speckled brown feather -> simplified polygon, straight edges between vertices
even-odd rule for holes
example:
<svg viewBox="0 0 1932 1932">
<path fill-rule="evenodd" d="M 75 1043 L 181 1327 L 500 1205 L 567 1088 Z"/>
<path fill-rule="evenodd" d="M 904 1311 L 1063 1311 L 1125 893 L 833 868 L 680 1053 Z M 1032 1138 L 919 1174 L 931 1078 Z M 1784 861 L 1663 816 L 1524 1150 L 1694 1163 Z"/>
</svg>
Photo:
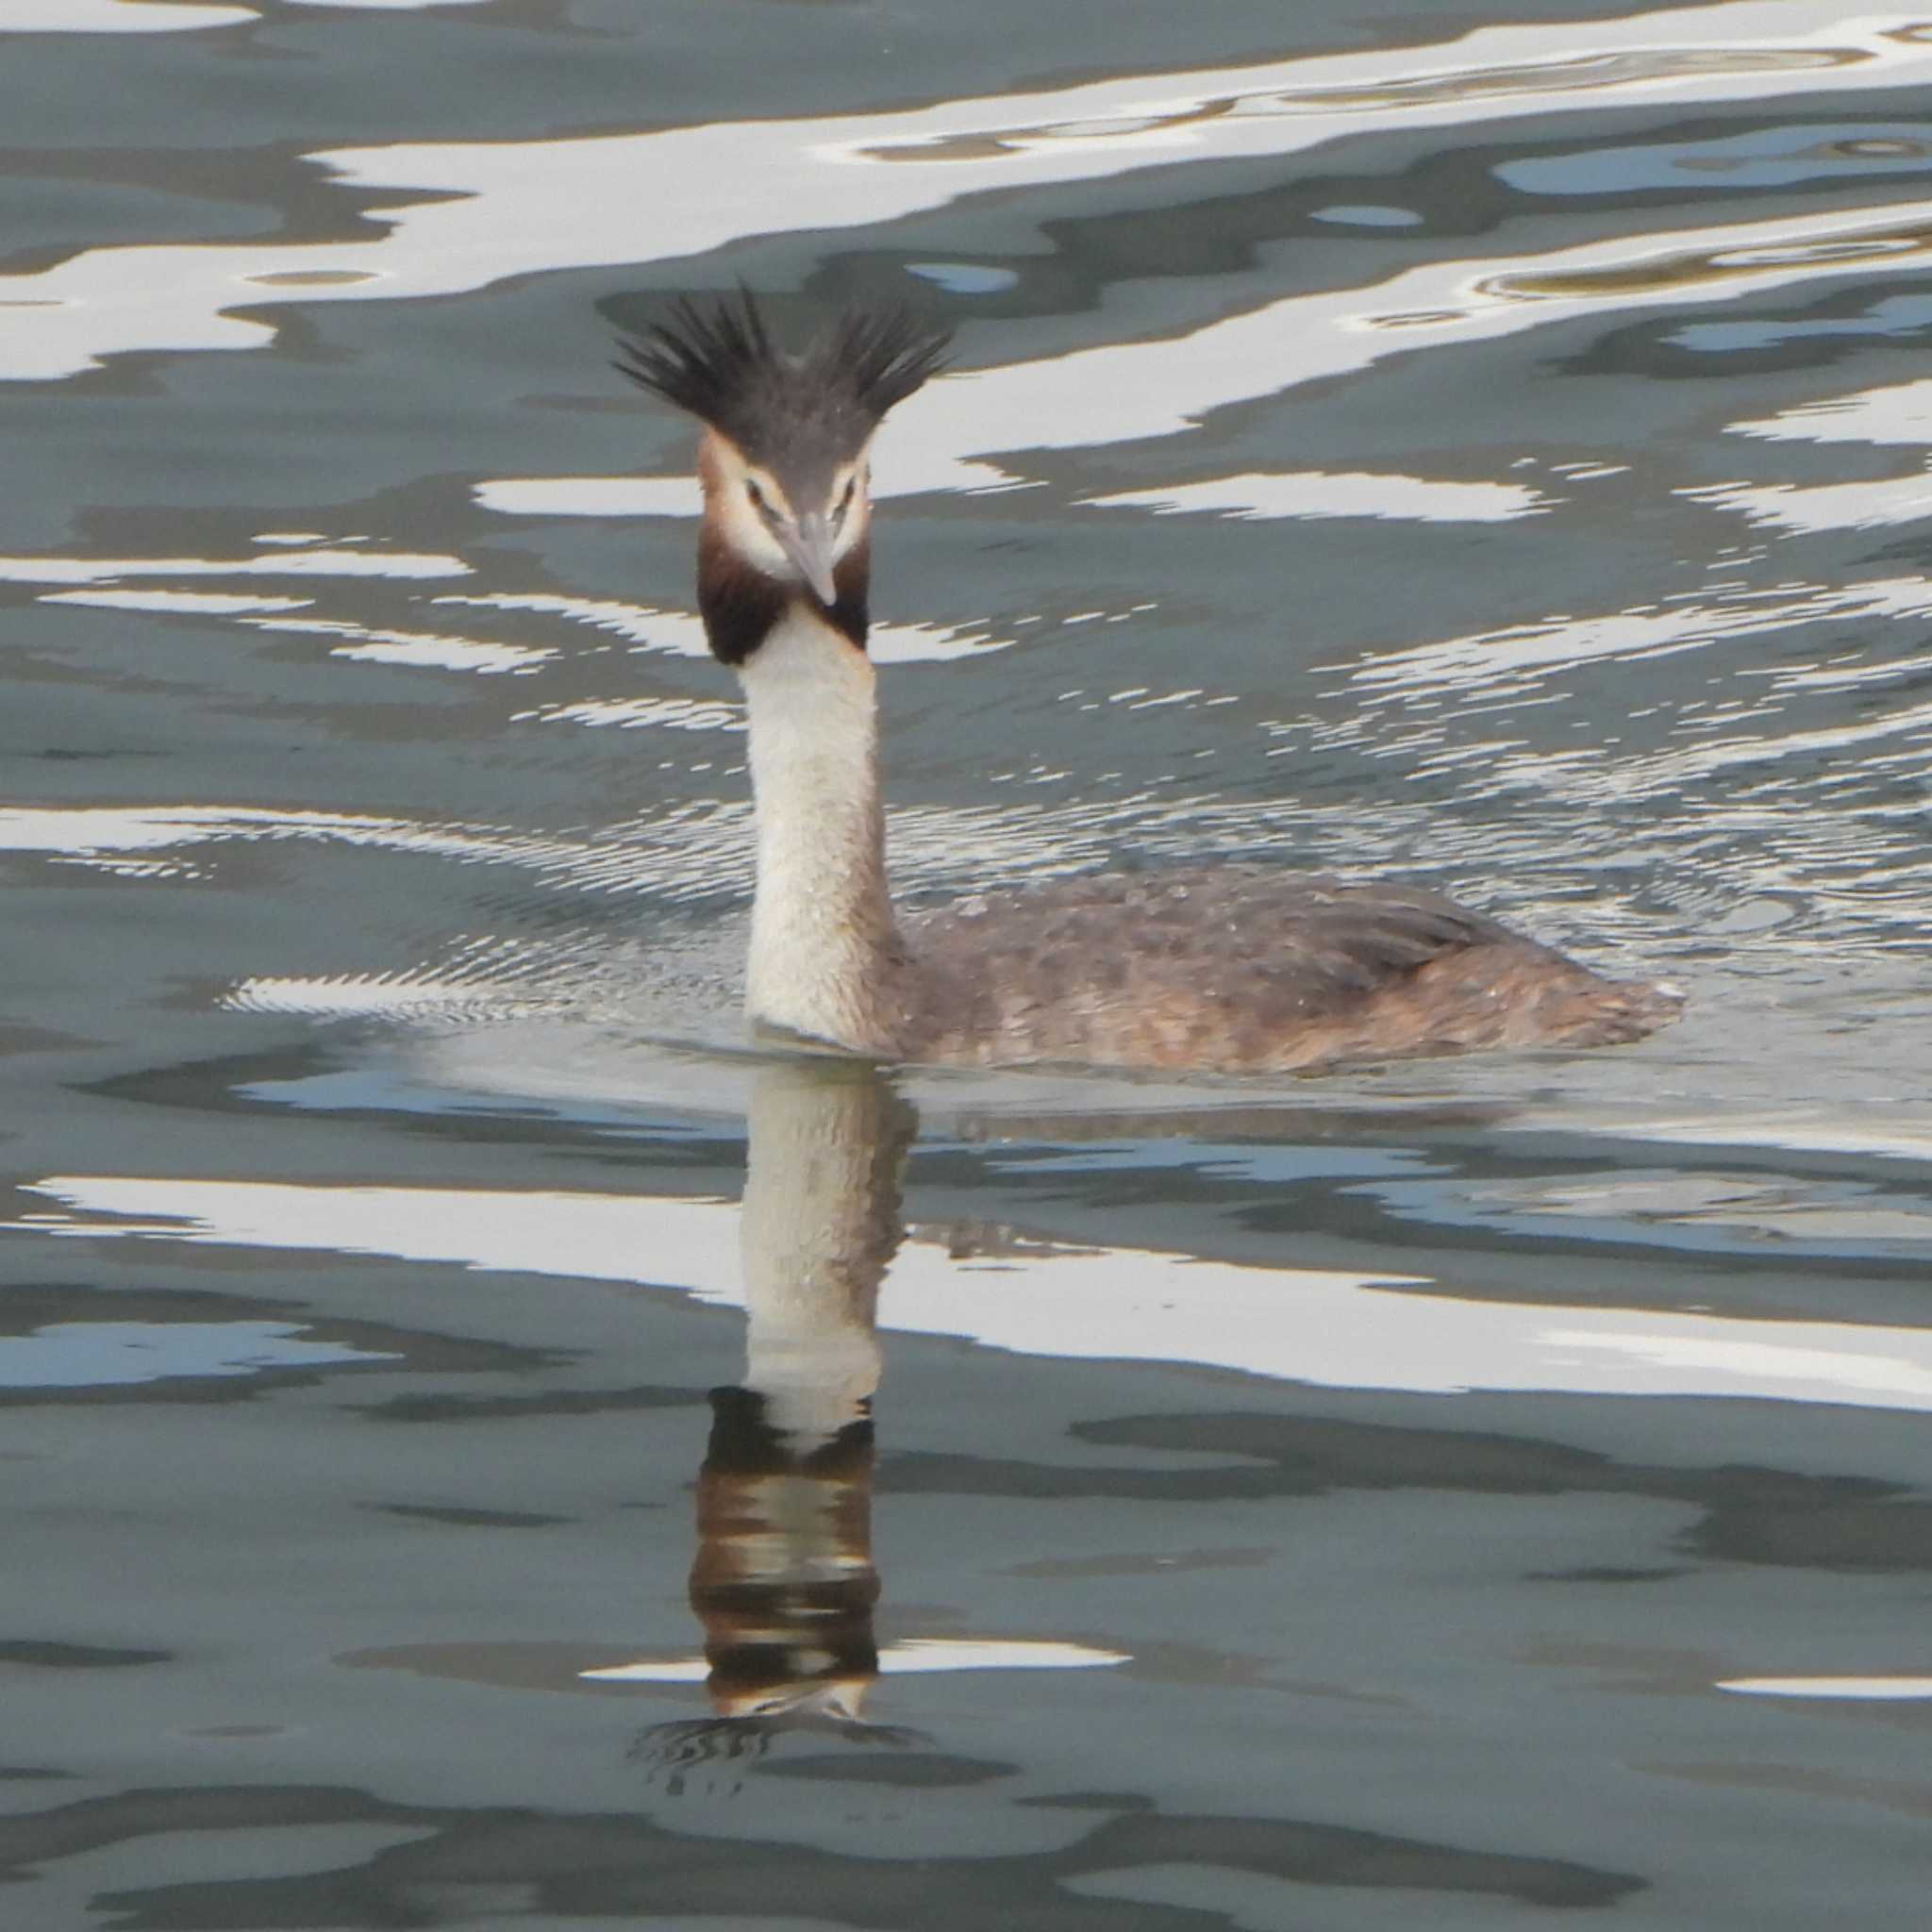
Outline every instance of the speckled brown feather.
<svg viewBox="0 0 1932 1932">
<path fill-rule="evenodd" d="M 1277 1071 L 1502 1046 L 1591 1046 L 1636 1039 L 1676 1017 L 1676 999 L 1647 984 L 1610 982 L 1484 916 L 1423 889 L 1346 883 L 1248 865 L 1097 876 L 982 896 L 907 924 L 921 997 L 908 1005 L 894 1054 L 917 1061 L 977 1064 L 1061 1061 L 1148 1070 Z"/>
</svg>

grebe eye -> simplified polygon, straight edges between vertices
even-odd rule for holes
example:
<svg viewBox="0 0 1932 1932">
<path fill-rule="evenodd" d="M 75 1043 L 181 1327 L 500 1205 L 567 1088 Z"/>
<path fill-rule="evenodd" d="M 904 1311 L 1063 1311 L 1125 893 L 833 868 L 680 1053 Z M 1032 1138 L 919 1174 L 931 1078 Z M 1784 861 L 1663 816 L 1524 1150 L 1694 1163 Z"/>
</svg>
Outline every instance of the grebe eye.
<svg viewBox="0 0 1932 1932">
<path fill-rule="evenodd" d="M 763 491 L 756 479 L 747 477 L 745 481 L 745 489 L 747 496 L 752 505 L 762 513 L 769 513 L 770 507 Z"/>
</svg>

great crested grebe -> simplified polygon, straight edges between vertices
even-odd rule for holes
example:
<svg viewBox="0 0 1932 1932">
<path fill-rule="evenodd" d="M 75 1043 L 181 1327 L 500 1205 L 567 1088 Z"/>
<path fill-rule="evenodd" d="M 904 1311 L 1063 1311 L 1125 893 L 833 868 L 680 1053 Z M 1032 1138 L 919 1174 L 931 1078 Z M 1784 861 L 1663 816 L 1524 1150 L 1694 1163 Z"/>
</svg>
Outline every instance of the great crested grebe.
<svg viewBox="0 0 1932 1932">
<path fill-rule="evenodd" d="M 747 703 L 758 859 L 745 1003 L 754 1024 L 879 1059 L 957 1064 L 1074 1063 L 1140 1069 L 1250 1072 L 1510 1046 L 1591 1046 L 1633 1041 L 1676 1016 L 1678 996 L 1651 984 L 1609 981 L 1485 916 L 1424 890 L 1226 864 L 1096 876 L 980 894 L 953 908 L 901 920 L 888 893 L 874 668 L 866 654 L 871 512 L 867 453 L 882 418 L 941 367 L 949 337 L 899 313 L 847 312 L 799 355 L 777 346 L 749 292 L 704 310 L 688 302 L 625 345 L 621 371 L 702 423 L 698 600 L 711 652 L 739 675 Z"/>
</svg>

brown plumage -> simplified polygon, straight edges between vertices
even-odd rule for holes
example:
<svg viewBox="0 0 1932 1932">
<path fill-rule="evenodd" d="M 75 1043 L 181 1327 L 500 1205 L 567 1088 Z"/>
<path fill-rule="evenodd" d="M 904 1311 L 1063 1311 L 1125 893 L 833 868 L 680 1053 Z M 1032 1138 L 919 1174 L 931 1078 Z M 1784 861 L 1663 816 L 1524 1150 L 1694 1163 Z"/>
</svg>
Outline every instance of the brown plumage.
<svg viewBox="0 0 1932 1932">
<path fill-rule="evenodd" d="M 1250 864 L 1098 875 L 985 895 L 908 923 L 907 941 L 930 970 L 915 976 L 937 988 L 905 1015 L 902 1049 L 908 1058 L 988 1065 L 1025 1059 L 1158 1069 L 1282 1071 L 1350 1061 L 1439 1055 L 1508 1046 L 1597 1046 L 1638 1039 L 1676 1015 L 1676 997 L 1641 982 L 1610 982 L 1492 920 L 1424 889 L 1288 874 Z"/>
</svg>

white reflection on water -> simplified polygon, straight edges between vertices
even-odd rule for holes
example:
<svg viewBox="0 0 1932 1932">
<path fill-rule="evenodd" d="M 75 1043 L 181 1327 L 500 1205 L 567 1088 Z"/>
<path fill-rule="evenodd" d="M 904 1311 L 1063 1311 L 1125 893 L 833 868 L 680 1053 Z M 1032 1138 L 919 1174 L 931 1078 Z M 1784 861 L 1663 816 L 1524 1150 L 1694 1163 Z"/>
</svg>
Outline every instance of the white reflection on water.
<svg viewBox="0 0 1932 1932">
<path fill-rule="evenodd" d="M 1468 694 L 1491 687 L 1524 688 L 1544 673 L 1563 673 L 1591 658 L 1649 657 L 1831 619 L 1879 617 L 1918 620 L 1932 612 L 1932 576 L 1907 575 L 1845 584 L 1794 582 L 1717 595 L 1690 592 L 1608 613 L 1559 617 L 1443 640 L 1402 651 L 1382 654 L 1349 669 L 1351 681 L 1367 691 L 1442 688 Z M 1736 747 L 1706 745 L 1697 754 L 1724 758 Z M 1896 728 L 1894 720 L 1873 721 L 1876 728 Z"/>
<path fill-rule="evenodd" d="M 653 826 L 660 843 L 654 851 L 625 841 L 622 828 L 609 839 L 578 839 L 458 823 L 242 806 L 181 804 L 102 807 L 0 808 L 0 853 L 38 854 L 58 863 L 125 874 L 194 877 L 202 869 L 190 858 L 171 858 L 158 874 L 128 856 L 146 853 L 181 854 L 230 842 L 315 841 L 441 857 L 464 862 L 510 863 L 589 891 L 656 889 L 669 895 L 708 896 L 749 880 L 751 849 L 747 808 L 701 805 L 664 814 Z M 355 1010 L 364 1010 L 385 991 L 447 978 L 451 966 L 445 959 L 429 974 L 379 974 L 334 984 Z M 668 847 L 662 841 L 688 827 L 699 835 Z M 539 954 L 559 967 L 569 964 L 553 947 Z M 515 951 L 523 941 L 496 939 L 491 946 Z"/>
<path fill-rule="evenodd" d="M 94 608 L 146 610 L 151 612 L 228 616 L 267 613 L 307 608 L 313 600 L 298 597 L 214 593 L 153 588 L 75 590 L 43 593 L 37 601 L 51 604 L 69 604 Z"/>
<path fill-rule="evenodd" d="M 1801 1108 L 1748 1120 L 1688 1119 L 1647 1122 L 1645 1132 L 1654 1139 L 1690 1144 L 1747 1145 L 1829 1150 L 1932 1162 L 1932 1123 L 1862 1111 L 1856 1124 Z"/>
<path fill-rule="evenodd" d="M 1932 1411 L 1932 1331 L 1871 1324 L 1724 1318 L 1647 1308 L 1520 1304 L 1404 1291 L 1431 1286 L 1423 1278 L 1239 1265 L 1178 1254 L 1116 1248 L 961 1260 L 918 1240 L 901 1249 L 879 1304 L 882 1328 L 958 1337 L 1017 1354 L 1189 1363 L 1324 1386 L 1442 1394 L 1480 1391 L 1749 1398 Z M 0 1224 L 0 1231 L 391 1257 L 474 1269 L 638 1283 L 639 1257 L 649 1257 L 651 1284 L 672 1281 L 703 1304 L 742 1304 L 740 1215 L 736 1204 L 564 1192 L 331 1186 L 116 1176 L 51 1176 L 30 1188 L 76 1218 L 43 1215 Z"/>
<path fill-rule="evenodd" d="M 434 604 L 558 616 L 573 624 L 623 638 L 643 647 L 687 657 L 707 657 L 709 649 L 697 613 L 551 592 L 490 592 L 471 595 L 443 594 L 433 599 Z"/>
<path fill-rule="evenodd" d="M 1731 433 L 1763 441 L 1824 442 L 1852 441 L 1877 444 L 1932 445 L 1932 379 L 1919 379 L 1900 384 L 1877 387 L 1836 397 L 1810 400 L 1767 418 L 1742 420 L 1727 425 Z"/>
<path fill-rule="evenodd" d="M 358 641 L 331 647 L 330 656 L 348 659 L 387 663 L 408 668 L 452 670 L 481 675 L 530 675 L 560 654 L 550 648 L 475 640 L 445 633 L 412 632 L 371 627 L 344 620 L 262 620 L 253 626 L 262 631 L 343 637 Z"/>
<path fill-rule="evenodd" d="M 1783 1698 L 1872 1702 L 1932 1700 L 1932 1675 L 1842 1675 L 1835 1676 L 1741 1677 L 1719 1681 L 1714 1688 L 1729 1692 Z"/>
<path fill-rule="evenodd" d="M 1805 532 L 1882 527 L 1932 517 L 1932 471 L 1923 464 L 1903 476 L 1811 484 L 1751 480 L 1683 490 L 1677 493 L 1714 508 L 1738 511 L 1754 525 Z M 1856 443 L 1876 446 L 1905 445 L 1932 452 L 1932 382 L 1922 379 L 1806 402 L 1767 418 L 1740 420 L 1726 426 L 1732 434 L 1764 442 Z"/>
<path fill-rule="evenodd" d="M 876 1665 L 882 1674 L 896 1674 L 986 1671 L 1107 1668 L 1132 1660 L 1128 1653 L 1070 1642 L 1042 1640 L 925 1639 L 904 1641 L 880 1647 Z M 576 1674 L 585 1680 L 606 1682 L 704 1683 L 710 1674 L 710 1662 L 702 1657 L 642 1660 L 622 1665 L 588 1669 Z"/>
<path fill-rule="evenodd" d="M 1675 492 L 1709 507 L 1739 511 L 1754 525 L 1809 532 L 1878 527 L 1919 521 L 1932 515 L 1932 475 L 1920 471 L 1909 477 L 1802 487 L 1789 484 L 1738 484 L 1690 489 Z"/>
<path fill-rule="evenodd" d="M 744 726 L 741 708 L 723 703 L 675 698 L 644 698 L 637 699 L 597 699 L 554 705 L 514 714 L 512 722 L 530 720 L 625 730 L 654 726 L 676 730 L 743 732 Z"/>
<path fill-rule="evenodd" d="M 251 8 L 227 5 L 185 4 L 185 0 L 0 0 L 0 33 L 137 33 L 193 30 L 257 20 L 260 15 Z"/>
<path fill-rule="evenodd" d="M 352 814 L 185 804 L 173 806 L 0 808 L 0 851 L 37 853 L 73 859 L 225 841 L 323 840 L 473 859 L 561 859 L 572 848 L 568 843 L 506 831 Z"/>
<path fill-rule="evenodd" d="M 160 558 L 117 559 L 58 557 L 0 557 L 0 581 L 26 584 L 104 584 L 133 576 L 304 575 L 423 579 L 470 575 L 472 567 L 455 556 L 331 548 L 308 550 L 278 550 L 267 556 L 238 558 Z"/>
<path fill-rule="evenodd" d="M 0 376 L 32 379 L 64 377 L 122 351 L 260 347 L 274 339 L 274 325 L 227 312 L 278 287 L 306 302 L 447 295 L 536 272 L 705 256 L 756 232 L 834 229 L 888 221 L 941 206 L 971 191 L 1093 178 L 1189 158 L 1281 157 L 1391 124 L 1473 127 L 1500 117 L 1593 109 L 1621 95 L 1719 101 L 1924 83 L 1932 60 L 1905 15 L 1844 22 L 1833 7 L 1745 0 L 1624 20 L 1483 27 L 1449 43 L 1090 83 L 1056 92 L 946 103 L 908 111 L 724 124 L 559 142 L 407 144 L 320 154 L 345 185 L 451 197 L 366 211 L 382 237 L 351 242 L 135 246 L 89 250 L 42 271 L 0 277 Z M 1833 258 L 1870 218 L 1831 226 L 1812 221 L 1682 241 L 1707 257 L 1701 272 L 1673 271 L 1691 291 L 1714 274 L 1740 287 L 1846 266 Z M 1414 316 L 1441 307 L 1417 288 L 1391 305 Z M 981 447 L 1027 447 L 1026 436 Z"/>
<path fill-rule="evenodd" d="M 389 10 L 392 11 L 420 10 L 441 6 L 475 6 L 478 0 L 285 0 L 285 4 L 310 8 L 375 11 Z"/>
<path fill-rule="evenodd" d="M 1251 473 L 1147 490 L 1123 491 L 1084 499 L 1091 507 L 1146 508 L 1158 514 L 1209 512 L 1245 520 L 1283 518 L 1320 519 L 1357 517 L 1431 522 L 1502 522 L 1537 514 L 1554 507 L 1554 500 L 1530 488 L 1513 484 L 1430 479 L 1402 475 L 1306 471 L 1270 474 Z"/>
<path fill-rule="evenodd" d="M 701 509 L 700 489 L 694 473 L 672 476 L 507 478 L 482 481 L 473 488 L 476 501 L 485 508 L 515 516 L 666 517 L 695 518 Z"/>
</svg>

